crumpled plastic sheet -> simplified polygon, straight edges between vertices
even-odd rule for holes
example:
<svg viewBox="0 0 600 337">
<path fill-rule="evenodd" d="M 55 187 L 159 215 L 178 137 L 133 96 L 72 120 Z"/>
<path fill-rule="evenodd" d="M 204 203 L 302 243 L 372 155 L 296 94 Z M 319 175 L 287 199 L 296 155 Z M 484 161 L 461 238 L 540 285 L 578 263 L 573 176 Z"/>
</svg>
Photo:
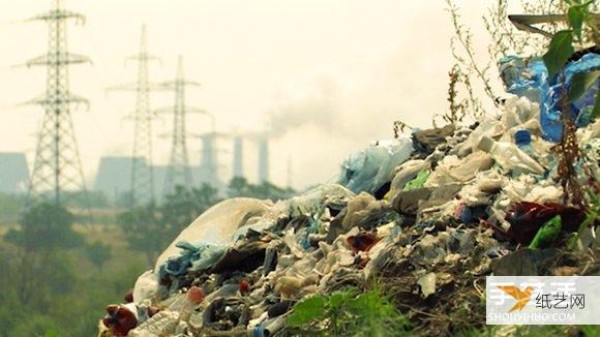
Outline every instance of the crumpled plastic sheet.
<svg viewBox="0 0 600 337">
<path fill-rule="evenodd" d="M 451 123 L 445 126 L 440 128 L 427 129 L 423 130 L 413 130 L 412 136 L 414 149 L 418 152 L 422 153 L 427 155 L 432 153 L 436 148 L 442 144 L 446 143 L 446 139 L 451 136 L 454 132 L 455 128 Z"/>
<path fill-rule="evenodd" d="M 133 301 L 138 304 L 144 302 L 145 300 L 149 300 L 155 296 L 158 290 L 158 280 L 156 276 L 152 270 L 148 270 L 138 277 L 134 285 L 133 294 Z"/>
<path fill-rule="evenodd" d="M 151 337 L 174 336 L 184 332 L 185 327 L 179 325 L 178 322 L 180 313 L 168 310 L 163 310 L 154 315 L 154 316 L 129 332 L 127 336 L 132 337 Z"/>
<path fill-rule="evenodd" d="M 577 129 L 577 137 L 580 147 L 584 147 L 590 142 L 594 141 L 596 138 L 600 137 L 600 118 L 593 122 L 587 127 L 583 129 Z"/>
<path fill-rule="evenodd" d="M 469 135 L 466 141 L 457 145 L 454 151 L 459 158 L 467 155 L 472 152 L 477 151 L 477 147 L 482 137 L 487 136 L 495 139 L 500 137 L 505 134 L 506 128 L 502 121 L 497 118 L 493 118 L 488 116 L 485 116 L 480 123 Z"/>
<path fill-rule="evenodd" d="M 505 136 L 512 137 L 513 132 L 509 132 L 515 128 L 515 127 L 529 130 L 535 133 L 539 128 L 539 118 L 540 108 L 538 103 L 532 101 L 525 97 L 520 97 L 515 95 L 511 95 L 506 100 L 503 106 L 503 113 L 501 119 L 507 130 L 508 131 Z"/>
<path fill-rule="evenodd" d="M 499 72 L 508 92 L 520 96 L 524 96 L 535 102 L 539 101 L 543 91 L 547 90 L 547 70 L 542 59 L 524 59 L 518 56 L 510 55 L 502 58 L 499 62 Z"/>
<path fill-rule="evenodd" d="M 214 265 L 225 253 L 228 250 L 226 246 L 215 245 L 203 243 L 191 244 L 185 241 L 181 241 L 175 245 L 183 250 L 180 256 L 168 259 L 159 269 L 159 280 L 167 274 L 174 276 L 179 276 L 184 275 L 189 271 L 196 271 L 208 269 Z"/>
<path fill-rule="evenodd" d="M 391 141 L 377 143 L 368 147 L 364 150 L 351 156 L 342 165 L 341 173 L 338 182 L 356 193 L 363 191 L 376 195 L 379 190 L 387 183 L 391 182 L 396 167 L 408 159 L 413 151 L 412 141 L 408 137 L 404 136 Z"/>
<path fill-rule="evenodd" d="M 482 151 L 476 151 L 461 159 L 453 155 L 446 156 L 439 164 L 426 181 L 424 185 L 427 187 L 432 187 L 444 185 L 452 183 L 466 183 L 475 178 L 475 175 L 479 172 L 488 170 L 493 166 L 494 162 L 490 155 Z"/>
<path fill-rule="evenodd" d="M 200 242 L 217 245 L 225 245 L 232 242 L 234 233 L 241 227 L 245 225 L 269 219 L 274 223 L 280 214 L 280 210 L 274 207 L 270 200 L 262 200 L 250 198 L 233 198 L 221 202 L 210 208 L 196 219 L 178 235 L 164 252 L 158 258 L 154 270 L 159 270 L 161 266 L 170 258 L 179 256 L 182 252 L 176 243 L 184 241 L 195 243 Z"/>
<path fill-rule="evenodd" d="M 302 193 L 278 204 L 290 217 L 295 217 L 310 214 L 322 214 L 326 208 L 331 208 L 336 210 L 340 210 L 346 207 L 347 203 L 354 198 L 355 194 L 347 188 L 338 184 L 324 184 L 309 189 Z"/>
<path fill-rule="evenodd" d="M 378 226 L 383 223 L 386 223 L 390 215 L 393 215 L 393 212 L 386 201 L 376 200 L 373 196 L 365 192 L 362 192 L 349 202 L 346 210 L 346 214 L 342 221 L 342 231 L 346 232 L 354 227 L 365 228 L 373 228 Z"/>
<path fill-rule="evenodd" d="M 538 203 L 557 203 L 562 201 L 563 194 L 562 187 L 558 186 L 554 183 L 550 184 L 546 182 L 540 182 L 531 176 L 522 175 L 515 179 L 509 180 L 503 190 L 503 192 L 508 199 L 514 202 L 523 201 Z"/>
</svg>

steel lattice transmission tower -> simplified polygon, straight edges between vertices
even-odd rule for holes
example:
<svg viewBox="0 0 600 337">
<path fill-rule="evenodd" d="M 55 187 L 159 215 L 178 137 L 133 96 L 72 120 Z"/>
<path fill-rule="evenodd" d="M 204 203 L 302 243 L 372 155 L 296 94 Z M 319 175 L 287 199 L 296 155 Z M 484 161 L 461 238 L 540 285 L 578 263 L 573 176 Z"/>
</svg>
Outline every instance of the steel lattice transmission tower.
<svg viewBox="0 0 600 337">
<path fill-rule="evenodd" d="M 168 108 L 160 109 L 160 112 L 170 112 L 174 114 L 173 122 L 172 141 L 170 159 L 165 180 L 164 194 L 173 192 L 176 186 L 181 186 L 188 189 L 194 185 L 189 165 L 187 146 L 186 114 L 189 112 L 202 113 L 206 113 L 204 110 L 187 106 L 185 102 L 185 90 L 187 86 L 193 86 L 200 87 L 199 83 L 191 81 L 185 79 L 183 67 L 183 61 L 182 56 L 179 56 L 177 73 L 175 81 L 163 83 L 164 88 L 174 89 L 175 95 L 175 101 L 174 106 Z"/>
<path fill-rule="evenodd" d="M 89 62 L 89 58 L 68 52 L 67 35 L 67 20 L 72 18 L 84 23 L 85 19 L 83 15 L 63 9 L 61 0 L 55 0 L 52 9 L 31 19 L 47 22 L 49 27 L 48 46 L 47 54 L 28 61 L 26 66 L 47 66 L 47 72 L 46 93 L 26 103 L 41 105 L 45 111 L 36 149 L 34 165 L 31 176 L 28 195 L 28 204 L 37 201 L 49 191 L 52 191 L 54 202 L 58 205 L 62 205 L 61 192 L 66 189 L 86 190 L 70 111 L 72 104 L 88 104 L 87 100 L 72 93 L 69 88 L 69 65 L 80 63 Z"/>
<path fill-rule="evenodd" d="M 159 89 L 157 85 L 150 83 L 149 79 L 148 66 L 149 61 L 159 59 L 147 53 L 146 27 L 143 24 L 141 34 L 140 49 L 138 54 L 127 58 L 138 62 L 138 73 L 136 83 L 128 84 L 111 88 L 113 90 L 121 90 L 132 91 L 136 93 L 136 105 L 134 115 L 132 116 L 134 124 L 134 136 L 132 156 L 131 184 L 130 193 L 130 207 L 147 202 L 151 202 L 155 200 L 154 191 L 154 183 L 152 153 L 152 122 L 155 116 L 150 107 L 150 90 Z M 146 160 L 138 160 L 141 158 Z"/>
</svg>

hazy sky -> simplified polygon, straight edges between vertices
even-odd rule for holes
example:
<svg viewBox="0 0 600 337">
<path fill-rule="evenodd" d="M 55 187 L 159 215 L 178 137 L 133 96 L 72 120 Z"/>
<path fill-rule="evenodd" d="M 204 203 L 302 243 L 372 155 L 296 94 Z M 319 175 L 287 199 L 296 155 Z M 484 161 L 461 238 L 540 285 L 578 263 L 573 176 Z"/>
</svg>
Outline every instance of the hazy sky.
<svg viewBox="0 0 600 337">
<path fill-rule="evenodd" d="M 71 70 L 71 91 L 91 99 L 91 109 L 72 112 L 88 186 L 92 186 L 100 155 L 130 155 L 133 132 L 131 123 L 123 119 L 134 107 L 134 95 L 126 93 L 106 93 L 105 87 L 135 80 L 136 64 L 123 62 L 125 57 L 138 52 L 141 23 L 147 24 L 149 51 L 162 58 L 162 62 L 150 65 L 151 79 L 157 81 L 170 80 L 175 74 L 177 55 L 183 54 L 187 78 L 203 83 L 200 89 L 191 88 L 187 93 L 187 105 L 202 107 L 215 115 L 219 131 L 256 131 L 270 124 L 273 129 L 271 148 L 271 177 L 276 184 L 285 184 L 288 159 L 292 162 L 293 184 L 296 188 L 336 179 L 341 161 L 373 140 L 392 138 L 392 122 L 398 118 L 413 126 L 428 127 L 433 113 L 446 109 L 447 75 L 452 63 L 449 42 L 452 32 L 444 1 L 352 0 L 70 0 L 65 6 L 88 16 L 86 25 L 69 24 L 69 51 L 89 55 L 94 65 L 76 65 Z M 11 67 L 46 52 L 47 27 L 41 22 L 20 22 L 50 8 L 51 0 L 0 0 L 0 90 L 0 151 L 25 151 L 32 161 L 35 148 L 35 134 L 42 117 L 42 108 L 14 106 L 40 94 L 44 91 L 45 73 L 44 68 Z M 464 19 L 479 34 L 484 36 L 480 18 L 488 1 L 457 1 L 464 9 Z M 155 140 L 155 162 L 166 165 L 170 141 L 157 136 Z M 209 131 L 209 120 L 201 115 L 189 116 L 188 131 L 199 133 Z M 156 108 L 172 104 L 172 93 L 153 94 L 152 105 Z M 169 131 L 171 116 L 165 115 L 154 124 L 156 135 Z M 190 139 L 191 162 L 198 163 L 201 146 L 199 139 Z M 249 158 L 244 164 L 251 180 L 255 179 L 257 164 Z M 229 149 L 224 148 L 223 166 L 230 166 Z M 255 151 L 250 143 L 246 148 L 251 158 Z"/>
</svg>

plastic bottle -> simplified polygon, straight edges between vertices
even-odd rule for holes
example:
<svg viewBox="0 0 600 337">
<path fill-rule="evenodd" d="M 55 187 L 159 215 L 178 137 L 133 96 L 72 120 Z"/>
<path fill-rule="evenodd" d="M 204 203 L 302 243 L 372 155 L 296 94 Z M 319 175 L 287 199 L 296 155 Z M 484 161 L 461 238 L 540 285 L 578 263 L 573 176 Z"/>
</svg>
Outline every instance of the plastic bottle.
<svg viewBox="0 0 600 337">
<path fill-rule="evenodd" d="M 502 142 L 497 142 L 491 138 L 484 135 L 478 145 L 478 148 L 490 154 L 495 161 L 502 167 L 509 170 L 512 170 L 516 173 L 523 173 L 544 174 L 544 168 L 528 155 L 517 147 L 515 144 Z"/>
<path fill-rule="evenodd" d="M 532 157 L 534 157 L 533 152 L 531 133 L 526 129 L 520 129 L 515 132 L 514 137 L 515 143 L 518 147 L 520 149 L 527 154 Z"/>
</svg>

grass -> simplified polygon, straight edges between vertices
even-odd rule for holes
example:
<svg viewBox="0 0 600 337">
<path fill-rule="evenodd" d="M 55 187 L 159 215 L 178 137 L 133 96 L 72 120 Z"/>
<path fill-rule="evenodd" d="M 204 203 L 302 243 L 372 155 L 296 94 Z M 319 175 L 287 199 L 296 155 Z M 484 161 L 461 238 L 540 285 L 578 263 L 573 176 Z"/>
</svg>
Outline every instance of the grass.
<svg viewBox="0 0 600 337">
<path fill-rule="evenodd" d="M 506 336 L 521 337 L 538 337 L 561 336 L 573 336 L 596 337 L 600 337 L 600 326 L 596 325 L 579 326 L 549 325 L 544 325 L 540 326 L 487 326 L 482 329 L 475 329 L 475 328 L 463 330 L 456 334 L 457 337 L 502 337 Z"/>
<path fill-rule="evenodd" d="M 301 301 L 294 307 L 294 311 L 288 318 L 287 323 L 291 333 L 301 335 L 309 335 L 333 337 L 340 336 L 366 337 L 401 336 L 411 336 L 410 327 L 407 319 L 394 306 L 388 297 L 384 295 L 379 287 L 375 286 L 370 290 L 362 293 L 356 288 L 349 288 L 335 292 L 329 295 L 316 295 Z"/>
</svg>

